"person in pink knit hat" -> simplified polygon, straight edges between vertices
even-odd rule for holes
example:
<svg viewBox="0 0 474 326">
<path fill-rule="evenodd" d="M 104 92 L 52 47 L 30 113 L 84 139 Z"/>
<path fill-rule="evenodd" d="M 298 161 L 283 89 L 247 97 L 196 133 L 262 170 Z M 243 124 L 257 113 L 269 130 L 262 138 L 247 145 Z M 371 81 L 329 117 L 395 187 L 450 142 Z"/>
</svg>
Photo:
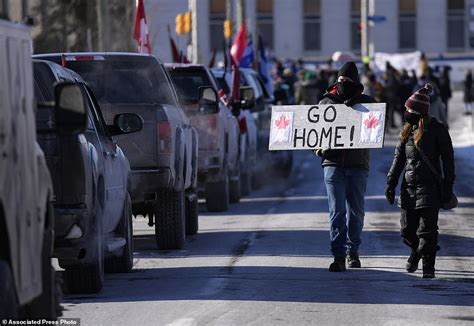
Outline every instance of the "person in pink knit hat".
<svg viewBox="0 0 474 326">
<path fill-rule="evenodd" d="M 395 190 L 400 176 L 403 171 L 403 176 L 400 190 L 399 203 L 401 210 L 401 235 L 403 242 L 411 248 L 411 254 L 406 264 L 406 269 L 410 274 L 417 270 L 420 259 L 422 259 L 423 271 L 423 278 L 434 278 L 436 253 L 439 249 L 438 242 L 438 214 L 442 203 L 449 201 L 453 193 L 453 186 L 455 178 L 455 171 L 453 147 L 449 133 L 445 126 L 429 115 L 430 95 L 433 89 L 430 83 L 414 93 L 405 103 L 404 117 L 406 122 L 401 131 L 398 143 L 396 147 L 393 162 L 387 176 L 386 197 L 390 204 L 394 204 L 395 196 Z M 443 177 L 443 181 L 439 183 L 433 167 Z"/>
</svg>

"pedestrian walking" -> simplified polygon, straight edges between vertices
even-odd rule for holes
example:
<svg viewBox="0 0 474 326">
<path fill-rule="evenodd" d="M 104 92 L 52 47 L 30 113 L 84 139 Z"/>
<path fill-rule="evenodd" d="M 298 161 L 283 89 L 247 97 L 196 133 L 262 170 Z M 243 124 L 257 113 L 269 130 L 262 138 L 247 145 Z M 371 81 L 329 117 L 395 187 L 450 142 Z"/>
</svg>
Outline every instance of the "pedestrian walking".
<svg viewBox="0 0 474 326">
<path fill-rule="evenodd" d="M 469 68 L 466 73 L 463 86 L 464 96 L 464 115 L 468 115 L 472 114 L 472 107 L 473 97 L 474 99 L 472 87 L 473 85 L 472 72 Z"/>
<path fill-rule="evenodd" d="M 450 66 L 445 66 L 439 80 L 440 84 L 440 95 L 443 102 L 445 106 L 446 114 L 446 119 L 448 116 L 448 102 L 449 100 L 452 96 L 452 92 L 450 78 L 449 74 Z"/>
<path fill-rule="evenodd" d="M 386 71 L 384 75 L 384 97 L 387 102 L 386 124 L 392 128 L 397 128 L 395 121 L 395 113 L 398 112 L 398 107 L 400 98 L 399 89 L 399 82 L 396 73 L 395 69 L 387 62 L 387 67 Z"/>
<path fill-rule="evenodd" d="M 346 270 L 346 257 L 349 268 L 360 268 L 359 249 L 365 214 L 364 204 L 369 166 L 369 149 L 326 149 L 316 151 L 316 154 L 322 158 L 322 165 L 324 169 L 324 177 L 328 198 L 330 230 L 331 251 L 334 257 L 334 261 L 328 269 L 332 272 L 341 272 Z M 337 81 L 329 87 L 319 104 L 345 104 L 349 106 L 359 103 L 374 103 L 375 101 L 372 97 L 362 94 L 364 88 L 360 82 L 357 68 L 354 62 L 349 62 L 344 64 L 337 75 Z"/>
<path fill-rule="evenodd" d="M 422 259 L 423 273 L 423 278 L 434 278 L 436 253 L 439 249 L 438 242 L 438 215 L 441 204 L 447 202 L 453 195 L 453 186 L 455 178 L 454 156 L 453 149 L 449 133 L 444 125 L 429 116 L 430 96 L 432 89 L 431 84 L 427 84 L 415 93 L 405 102 L 406 110 L 404 114 L 407 122 L 403 127 L 395 151 L 393 162 L 387 176 L 386 197 L 390 204 L 394 204 L 395 196 L 395 191 L 400 175 L 404 172 L 400 190 L 399 205 L 401 209 L 401 235 L 403 242 L 411 248 L 411 253 L 406 264 L 406 269 L 410 274 L 417 270 L 420 259 Z M 442 161 L 443 181 L 441 186 L 434 171 L 440 172 Z"/>
</svg>

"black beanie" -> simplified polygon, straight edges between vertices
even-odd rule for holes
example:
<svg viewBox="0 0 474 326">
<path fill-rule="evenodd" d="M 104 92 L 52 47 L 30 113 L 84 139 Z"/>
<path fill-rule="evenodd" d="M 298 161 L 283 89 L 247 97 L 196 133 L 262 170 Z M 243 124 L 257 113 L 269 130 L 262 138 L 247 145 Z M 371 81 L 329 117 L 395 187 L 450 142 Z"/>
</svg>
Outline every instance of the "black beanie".
<svg viewBox="0 0 474 326">
<path fill-rule="evenodd" d="M 359 77 L 358 70 L 354 62 L 350 61 L 352 62 L 346 62 L 341 68 L 338 73 L 338 77 L 340 76 L 344 76 L 349 78 L 355 82 L 359 82 Z"/>
</svg>

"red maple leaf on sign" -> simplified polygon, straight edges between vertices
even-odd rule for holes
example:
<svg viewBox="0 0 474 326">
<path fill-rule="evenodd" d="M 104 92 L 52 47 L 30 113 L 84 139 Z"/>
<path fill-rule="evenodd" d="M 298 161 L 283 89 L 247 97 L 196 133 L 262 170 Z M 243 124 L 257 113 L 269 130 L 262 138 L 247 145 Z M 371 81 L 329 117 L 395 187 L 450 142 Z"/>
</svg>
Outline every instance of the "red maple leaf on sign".
<svg viewBox="0 0 474 326">
<path fill-rule="evenodd" d="M 375 127 L 377 127 L 379 123 L 379 119 L 372 114 L 370 114 L 368 118 L 363 121 L 363 122 L 367 129 L 377 128 Z"/>
<path fill-rule="evenodd" d="M 285 129 L 287 128 L 289 124 L 289 119 L 288 121 L 284 115 L 281 115 L 279 119 L 277 120 L 276 120 L 275 124 L 278 128 L 279 129 Z"/>
</svg>

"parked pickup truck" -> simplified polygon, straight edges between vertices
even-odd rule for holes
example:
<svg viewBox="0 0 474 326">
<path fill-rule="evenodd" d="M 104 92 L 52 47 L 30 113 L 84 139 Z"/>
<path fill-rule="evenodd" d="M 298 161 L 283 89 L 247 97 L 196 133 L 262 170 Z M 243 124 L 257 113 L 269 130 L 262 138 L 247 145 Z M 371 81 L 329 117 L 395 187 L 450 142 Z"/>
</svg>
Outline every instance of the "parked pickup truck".
<svg viewBox="0 0 474 326">
<path fill-rule="evenodd" d="M 243 78 L 243 85 L 252 87 L 255 91 L 255 107 L 252 111 L 256 112 L 258 131 L 258 163 L 255 168 L 258 171 L 252 179 L 252 184 L 257 188 L 263 184 L 265 173 L 271 167 L 275 171 L 285 177 L 289 176 L 291 172 L 293 163 L 293 151 L 269 151 L 268 148 L 270 128 L 271 118 L 271 106 L 274 100 L 267 90 L 263 81 L 258 73 L 252 69 L 246 68 L 240 68 Z"/>
<path fill-rule="evenodd" d="M 202 65 L 184 64 L 166 64 L 177 91 L 181 103 L 193 126 L 199 131 L 199 150 L 198 179 L 199 191 L 206 198 L 206 206 L 209 211 L 228 211 L 229 202 L 238 202 L 240 198 L 239 131 L 238 123 L 231 111 L 220 101 L 218 111 L 210 111 L 202 112 L 199 95 L 199 89 L 203 87 L 211 87 L 217 95 L 218 90 L 217 85 L 208 68 Z"/>
<path fill-rule="evenodd" d="M 254 105 L 242 107 L 241 105 L 242 110 L 238 118 L 241 135 L 240 144 L 241 186 L 242 195 L 248 195 L 251 190 L 251 180 L 256 178 L 259 171 L 257 171 L 257 147 L 258 131 L 256 121 L 254 114 L 258 115 L 257 111 L 260 107 L 256 105 L 254 97 L 252 100 Z M 215 68 L 211 70 L 218 83 L 219 88 L 224 92 L 228 99 L 231 97 L 232 79 L 232 72 L 223 69 Z M 241 67 L 240 74 L 242 79 L 241 84 L 245 85 L 244 80 L 245 76 Z M 255 94 L 256 90 L 252 88 Z"/>
<path fill-rule="evenodd" d="M 136 53 L 68 53 L 39 55 L 35 57 L 61 63 L 80 74 L 95 93 L 107 122 L 111 124 L 116 114 L 127 112 L 133 112 L 140 115 L 144 121 L 143 131 L 117 138 L 118 143 L 129 159 L 132 171 L 131 178 L 131 194 L 134 215 L 148 215 L 150 226 L 155 226 L 156 241 L 159 249 L 178 249 L 183 247 L 186 234 L 195 234 L 198 229 L 197 189 L 197 157 L 198 139 L 197 132 L 193 127 L 177 101 L 176 93 L 169 77 L 162 65 L 155 57 Z"/>
<path fill-rule="evenodd" d="M 55 271 L 51 264 L 54 235 L 54 212 L 52 208 L 53 186 L 43 153 L 37 142 L 35 131 L 35 117 L 30 28 L 0 20 L 0 186 L 0 320 L 33 319 L 55 320 L 59 311 L 59 289 L 56 285 Z"/>
<path fill-rule="evenodd" d="M 78 74 L 49 61 L 34 60 L 35 93 L 38 104 L 37 121 L 38 140 L 45 154 L 47 163 L 52 177 L 55 197 L 54 210 L 56 215 L 54 256 L 58 258 L 60 266 L 65 269 L 66 284 L 71 293 L 95 293 L 101 290 L 105 271 L 112 272 L 129 272 L 133 265 L 133 240 L 132 217 L 130 197 L 130 165 L 121 148 L 117 146 L 111 137 L 139 131 L 142 127 L 142 119 L 134 113 L 116 114 L 111 125 L 106 125 L 94 95 Z M 82 103 L 86 109 L 83 115 L 67 117 L 74 131 L 73 135 L 65 134 L 56 126 L 64 117 L 58 114 L 54 106 L 59 104 L 56 94 L 58 87 L 71 89 L 69 103 Z"/>
</svg>

